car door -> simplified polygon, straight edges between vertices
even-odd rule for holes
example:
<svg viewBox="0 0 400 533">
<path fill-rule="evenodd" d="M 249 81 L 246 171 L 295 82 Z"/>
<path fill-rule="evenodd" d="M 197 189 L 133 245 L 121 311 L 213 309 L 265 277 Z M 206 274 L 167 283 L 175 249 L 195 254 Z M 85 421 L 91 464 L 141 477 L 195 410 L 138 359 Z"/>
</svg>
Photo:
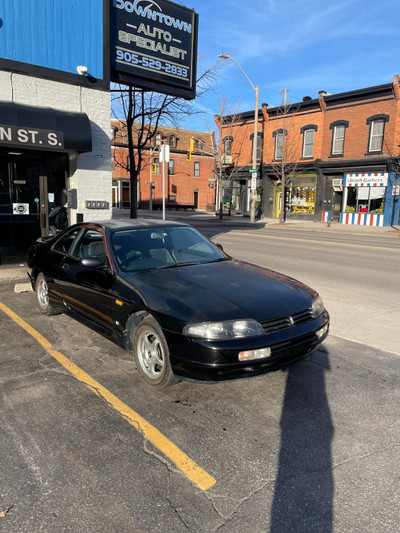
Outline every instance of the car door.
<svg viewBox="0 0 400 533">
<path fill-rule="evenodd" d="M 50 304 L 54 309 L 63 310 L 64 305 L 62 292 L 59 283 L 59 268 L 67 253 L 72 247 L 80 232 L 80 228 L 74 228 L 63 234 L 49 249 L 49 245 L 38 245 L 30 250 L 31 260 L 37 269 L 45 275 L 48 288 L 48 295 Z"/>
<path fill-rule="evenodd" d="M 88 321 L 104 334 L 111 335 L 113 331 L 112 311 L 114 276 L 111 270 L 108 255 L 106 250 L 104 233 L 99 228 L 87 227 L 60 266 L 59 281 L 65 304 L 71 312 Z M 82 259 L 96 257 L 102 261 L 102 265 L 95 267 L 86 266 L 82 263 Z"/>
</svg>

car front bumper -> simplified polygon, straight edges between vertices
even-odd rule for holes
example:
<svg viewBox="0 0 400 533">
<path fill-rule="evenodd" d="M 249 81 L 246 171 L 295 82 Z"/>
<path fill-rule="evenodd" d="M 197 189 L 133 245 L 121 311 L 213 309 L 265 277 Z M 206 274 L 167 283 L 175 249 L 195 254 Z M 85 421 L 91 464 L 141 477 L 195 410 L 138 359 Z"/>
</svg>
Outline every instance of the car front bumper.
<svg viewBox="0 0 400 533">
<path fill-rule="evenodd" d="M 189 339 L 182 335 L 166 334 L 170 350 L 170 358 L 173 371 L 178 376 L 186 379 L 211 382 L 242 378 L 263 374 L 310 355 L 315 351 L 328 335 L 329 329 L 329 314 L 325 312 L 321 317 L 299 327 L 286 329 L 277 333 L 242 339 L 237 339 L 229 341 L 208 341 L 201 339 Z M 242 351 L 257 349 L 271 347 L 271 355 L 266 358 L 247 361 L 238 361 L 238 354 Z M 326 326 L 326 332 L 320 337 L 316 333 Z"/>
</svg>

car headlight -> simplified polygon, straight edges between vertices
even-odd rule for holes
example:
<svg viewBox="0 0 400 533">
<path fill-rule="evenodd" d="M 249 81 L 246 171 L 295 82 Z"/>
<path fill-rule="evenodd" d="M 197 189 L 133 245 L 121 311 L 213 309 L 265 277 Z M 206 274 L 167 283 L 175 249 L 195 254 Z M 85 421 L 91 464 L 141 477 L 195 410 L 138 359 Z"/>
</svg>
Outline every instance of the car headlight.
<svg viewBox="0 0 400 533">
<path fill-rule="evenodd" d="M 188 325 L 183 329 L 183 333 L 187 336 L 212 340 L 226 340 L 230 339 L 248 337 L 260 335 L 264 333 L 264 331 L 260 323 L 251 319 L 243 319 L 245 320 L 240 320 L 216 322 L 207 322 Z"/>
<path fill-rule="evenodd" d="M 312 311 L 314 318 L 319 318 L 317 317 L 321 316 L 325 309 L 325 307 L 321 297 L 319 296 L 317 296 L 316 300 L 315 298 L 312 304 Z"/>
</svg>

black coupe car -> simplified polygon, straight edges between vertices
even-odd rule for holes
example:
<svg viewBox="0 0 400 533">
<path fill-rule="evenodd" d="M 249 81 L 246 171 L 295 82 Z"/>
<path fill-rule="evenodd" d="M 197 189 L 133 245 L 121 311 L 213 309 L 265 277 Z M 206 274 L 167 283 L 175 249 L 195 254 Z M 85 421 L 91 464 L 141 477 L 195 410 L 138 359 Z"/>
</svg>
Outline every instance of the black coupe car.
<svg viewBox="0 0 400 533">
<path fill-rule="evenodd" d="M 172 221 L 150 220 L 111 221 L 76 224 L 53 237 L 40 238 L 28 252 L 31 282 L 36 293 L 39 309 L 44 314 L 67 313 L 100 332 L 133 354 L 139 373 L 148 384 L 157 387 L 165 387 L 182 378 L 206 381 L 216 381 L 260 374 L 311 354 L 328 335 L 329 316 L 321 299 L 315 291 L 300 282 L 277 272 L 233 259 L 189 225 Z"/>
</svg>

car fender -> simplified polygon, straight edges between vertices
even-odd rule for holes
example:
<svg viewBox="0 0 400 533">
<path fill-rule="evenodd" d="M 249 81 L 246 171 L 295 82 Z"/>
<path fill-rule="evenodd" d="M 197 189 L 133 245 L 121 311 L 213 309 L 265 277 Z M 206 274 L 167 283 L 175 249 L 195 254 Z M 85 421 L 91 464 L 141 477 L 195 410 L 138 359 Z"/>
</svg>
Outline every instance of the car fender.
<svg viewBox="0 0 400 533">
<path fill-rule="evenodd" d="M 128 318 L 126 322 L 125 328 L 123 332 L 123 348 L 128 351 L 132 351 L 132 339 L 135 331 L 139 323 L 147 316 L 152 316 L 146 310 L 142 310 L 135 313 L 131 314 Z"/>
</svg>

